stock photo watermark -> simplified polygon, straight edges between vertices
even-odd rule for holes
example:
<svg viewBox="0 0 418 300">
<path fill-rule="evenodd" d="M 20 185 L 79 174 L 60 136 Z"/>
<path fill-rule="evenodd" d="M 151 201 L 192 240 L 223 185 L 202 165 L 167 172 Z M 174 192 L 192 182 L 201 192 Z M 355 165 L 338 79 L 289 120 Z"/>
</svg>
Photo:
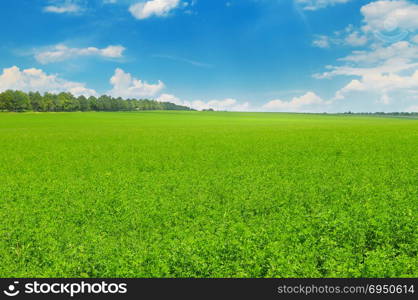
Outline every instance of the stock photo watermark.
<svg viewBox="0 0 418 300">
<path fill-rule="evenodd" d="M 408 30 L 404 29 L 399 26 L 399 23 L 396 18 L 392 17 L 388 17 L 384 22 L 383 25 L 383 29 L 373 31 L 374 36 L 379 40 L 385 43 L 395 43 L 406 39 L 408 36 L 410 32 Z"/>
<path fill-rule="evenodd" d="M 70 283 L 64 282 L 41 282 L 34 280 L 36 281 L 21 283 L 18 281 L 14 281 L 8 285 L 6 289 L 3 290 L 3 294 L 9 297 L 13 297 L 24 294 L 27 295 L 46 295 L 50 294 L 61 295 L 66 295 L 72 297 L 79 295 L 106 294 L 125 294 L 128 292 L 127 283 L 108 283 L 104 281 L 91 283 L 83 281 Z"/>
</svg>

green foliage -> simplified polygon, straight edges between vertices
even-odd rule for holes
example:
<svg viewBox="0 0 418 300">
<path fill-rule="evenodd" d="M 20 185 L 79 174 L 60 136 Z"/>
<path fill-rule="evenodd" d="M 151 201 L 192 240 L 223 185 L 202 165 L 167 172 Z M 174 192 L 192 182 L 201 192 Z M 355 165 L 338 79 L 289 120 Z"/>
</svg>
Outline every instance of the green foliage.
<svg viewBox="0 0 418 300">
<path fill-rule="evenodd" d="M 14 112 L 29 110 L 31 106 L 29 96 L 25 93 L 20 91 L 16 91 L 8 90 L 0 94 L 0 111 L 3 110 L 16 111 Z"/>
<path fill-rule="evenodd" d="M 43 99 L 40 93 L 38 92 L 29 92 L 28 97 L 29 95 L 30 103 L 30 107 L 31 107 L 33 111 L 42 111 L 44 106 L 43 105 Z"/>
<path fill-rule="evenodd" d="M 25 93 L 21 91 L 14 91 L 13 95 L 12 104 L 12 110 L 17 111 L 24 111 L 30 109 L 30 105 L 29 96 Z"/>
<path fill-rule="evenodd" d="M 11 111 L 13 110 L 13 106 L 14 92 L 10 90 L 8 90 L 0 94 L 0 110 L 6 110 Z"/>
<path fill-rule="evenodd" d="M 0 111 L 37 111 L 42 112 L 53 111 L 58 112 L 81 111 L 126 111 L 149 110 L 191 110 L 190 108 L 167 102 L 160 102 L 152 100 L 144 99 L 143 100 L 115 98 L 105 95 L 103 95 L 98 98 L 92 96 L 88 98 L 81 96 L 77 98 L 70 93 L 63 92 L 58 94 L 46 93 L 42 96 L 39 92 L 30 92 L 27 94 L 21 91 L 16 91 L 8 90 L 0 93 Z"/>
<path fill-rule="evenodd" d="M 201 112 L 127 112 L 117 113 L 0 114 L 0 277 L 388 277 L 418 277 L 418 196 L 418 124 L 416 120 L 352 116 Z"/>
</svg>

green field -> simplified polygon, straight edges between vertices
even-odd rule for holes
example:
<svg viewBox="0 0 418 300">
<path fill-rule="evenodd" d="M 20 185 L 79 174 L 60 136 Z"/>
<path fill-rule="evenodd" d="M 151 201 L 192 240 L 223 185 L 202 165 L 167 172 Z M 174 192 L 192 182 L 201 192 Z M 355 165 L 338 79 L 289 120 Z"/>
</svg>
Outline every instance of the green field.
<svg viewBox="0 0 418 300">
<path fill-rule="evenodd" d="M 351 116 L 202 112 L 140 112 L 88 113 L 0 113 L 0 277 L 382 277 L 418 277 L 418 120 Z"/>
</svg>

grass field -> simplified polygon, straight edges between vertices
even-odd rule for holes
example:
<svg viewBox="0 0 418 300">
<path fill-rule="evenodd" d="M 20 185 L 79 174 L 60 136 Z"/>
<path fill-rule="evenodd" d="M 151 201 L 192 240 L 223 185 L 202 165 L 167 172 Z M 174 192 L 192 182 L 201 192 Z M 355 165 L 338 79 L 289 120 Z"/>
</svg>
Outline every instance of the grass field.
<svg viewBox="0 0 418 300">
<path fill-rule="evenodd" d="M 204 112 L 134 112 L 124 113 L 0 113 L 0 277 L 381 277 L 418 276 L 418 120 L 350 116 Z"/>
</svg>

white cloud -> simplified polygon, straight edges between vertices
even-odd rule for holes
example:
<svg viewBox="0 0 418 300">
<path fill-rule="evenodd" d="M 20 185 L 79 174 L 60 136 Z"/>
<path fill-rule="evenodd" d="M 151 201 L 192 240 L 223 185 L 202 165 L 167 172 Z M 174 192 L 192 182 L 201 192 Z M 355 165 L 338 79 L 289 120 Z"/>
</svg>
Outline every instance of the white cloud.
<svg viewBox="0 0 418 300">
<path fill-rule="evenodd" d="M 131 74 L 125 72 L 121 69 L 117 68 L 113 76 L 111 77 L 110 82 L 113 87 L 107 94 L 115 97 L 130 98 L 134 98 L 153 97 L 160 93 L 165 87 L 164 83 L 160 81 L 156 84 L 150 84 L 139 79 L 134 78 Z"/>
<path fill-rule="evenodd" d="M 182 105 L 185 103 L 182 100 L 175 96 L 171 94 L 162 94 L 155 100 L 162 102 L 170 102 L 178 105 Z"/>
<path fill-rule="evenodd" d="M 156 54 L 151 56 L 158 58 L 168 59 L 174 61 L 186 63 L 197 67 L 210 68 L 214 67 L 213 66 L 213 65 L 206 63 L 198 61 L 180 57 L 169 55 Z"/>
<path fill-rule="evenodd" d="M 379 0 L 363 6 L 360 11 L 363 16 L 363 25 L 360 30 L 354 30 L 354 26 L 351 25 L 341 32 L 337 32 L 333 38 L 327 37 L 329 44 L 341 44 L 342 39 L 345 44 L 359 47 L 369 45 L 367 49 L 354 51 L 338 60 L 342 64 L 335 66 L 326 66 L 327 71 L 320 74 L 313 74 L 317 78 L 332 78 L 336 76 L 345 76 L 349 78 L 348 82 L 336 92 L 334 97 L 331 101 L 341 100 L 374 103 L 384 107 L 399 109 L 402 105 L 411 101 L 417 96 L 413 93 L 418 89 L 418 36 L 411 34 L 418 29 L 418 5 L 411 1 L 401 0 L 397 1 Z M 376 38 L 374 43 L 368 44 L 372 37 Z"/>
<path fill-rule="evenodd" d="M 389 97 L 388 93 L 393 92 L 398 92 L 404 90 L 414 89 L 418 88 L 418 71 L 415 71 L 412 75 L 406 76 L 401 76 L 397 74 L 392 73 L 386 74 L 377 72 L 363 75 L 360 79 L 355 79 L 351 81 L 344 87 L 338 91 L 336 95 L 336 99 L 343 99 L 349 94 L 353 92 L 371 92 L 375 93 L 379 95 L 381 99 L 385 99 L 382 103 L 388 104 Z"/>
<path fill-rule="evenodd" d="M 79 48 L 70 48 L 64 45 L 55 45 L 52 49 L 40 52 L 35 55 L 36 60 L 41 63 L 44 64 L 62 61 L 73 58 L 81 56 L 99 56 L 107 58 L 121 58 L 125 49 L 123 46 L 117 46 L 111 45 L 105 48 L 101 49 L 95 47 Z"/>
<path fill-rule="evenodd" d="M 138 19 L 146 19 L 153 16 L 161 17 L 168 16 L 169 12 L 176 8 L 181 4 L 181 0 L 150 0 L 145 2 L 141 2 L 134 4 L 129 7 L 129 10 L 134 17 Z"/>
<path fill-rule="evenodd" d="M 418 29 L 418 5 L 405 0 L 394 1 L 384 0 L 369 3 L 361 8 L 361 12 L 364 17 L 365 26 L 363 28 L 364 31 L 392 31 L 396 29 L 413 30 Z"/>
<path fill-rule="evenodd" d="M 405 41 L 403 41 L 386 47 L 379 46 L 368 51 L 367 50 L 359 51 L 353 51 L 352 54 L 339 60 L 348 63 L 340 66 L 327 66 L 328 71 L 321 74 L 314 74 L 314 78 L 322 79 L 326 78 L 329 79 L 337 76 L 341 76 L 376 77 L 388 77 L 388 75 L 401 74 L 404 76 L 405 72 L 411 73 L 418 68 L 418 46 L 413 45 Z"/>
<path fill-rule="evenodd" d="M 408 107 L 405 111 L 408 112 L 418 112 L 418 105 L 416 105 Z"/>
<path fill-rule="evenodd" d="M 170 102 L 179 105 L 190 107 L 197 110 L 209 109 L 213 109 L 219 111 L 250 111 L 250 106 L 249 102 L 240 103 L 236 99 L 228 98 L 221 100 L 211 100 L 206 102 L 201 100 L 196 100 L 192 101 L 182 100 L 175 96 L 170 94 L 162 94 L 155 100 L 162 102 Z"/>
<path fill-rule="evenodd" d="M 70 13 L 78 13 L 82 11 L 82 9 L 79 5 L 70 3 L 65 3 L 61 5 L 52 5 L 44 7 L 44 12 L 55 13 L 59 14 Z"/>
<path fill-rule="evenodd" d="M 368 42 L 368 38 L 363 34 L 356 30 L 355 30 L 354 26 L 350 24 L 343 30 L 334 32 L 333 36 L 321 35 L 317 35 L 315 40 L 312 42 L 313 46 L 320 48 L 328 48 L 334 45 L 339 46 L 343 46 L 358 47 L 366 45 Z"/>
<path fill-rule="evenodd" d="M 201 110 L 204 109 L 212 109 L 220 111 L 248 111 L 250 108 L 250 104 L 247 102 L 243 103 L 239 103 L 236 99 L 229 98 L 225 98 L 227 99 L 219 100 L 211 100 L 207 102 L 202 101 L 198 100 L 197 101 L 193 101 L 189 103 L 191 107 L 197 109 Z"/>
<path fill-rule="evenodd" d="M 4 69 L 2 74 L 0 74 L 0 92 L 9 89 L 27 91 L 25 92 L 33 91 L 57 93 L 64 92 L 70 92 L 77 96 L 82 95 L 89 96 L 93 95 L 98 97 L 98 93 L 95 90 L 87 88 L 83 83 L 69 81 L 61 78 L 56 75 L 46 74 L 43 70 L 34 68 L 22 70 L 15 66 Z M 149 84 L 133 77 L 129 74 L 120 69 L 116 69 L 114 74 L 109 81 L 113 87 L 107 94 L 115 97 L 132 98 L 154 97 L 160 93 L 164 88 L 164 84 L 160 81 L 156 84 Z"/>
<path fill-rule="evenodd" d="M 344 40 L 347 45 L 355 47 L 360 46 L 364 46 L 368 41 L 367 37 L 363 35 L 356 31 L 353 31 L 355 32 L 350 33 Z"/>
<path fill-rule="evenodd" d="M 319 74 L 313 75 L 317 78 L 332 78 L 336 76 L 356 77 L 350 80 L 347 84 L 336 92 L 334 100 L 340 100 L 357 95 L 358 97 L 369 98 L 375 94 L 376 103 L 385 104 L 391 104 L 395 99 L 401 101 L 410 99 L 410 91 L 418 88 L 418 46 L 407 41 L 401 41 L 388 46 L 378 45 L 374 45 L 370 50 L 354 51 L 349 55 L 340 59 L 338 59 L 346 64 L 339 66 L 328 66 L 329 71 Z M 391 94 L 396 94 L 398 97 L 391 97 Z"/>
<path fill-rule="evenodd" d="M 342 4 L 348 2 L 352 0 L 295 0 L 296 3 L 302 6 L 304 10 L 316 10 L 330 6 L 332 6 L 338 4 Z"/>
<path fill-rule="evenodd" d="M 309 92 L 302 96 L 293 98 L 290 102 L 278 100 L 271 101 L 263 106 L 262 108 L 252 107 L 249 102 L 240 102 L 233 98 L 215 99 L 207 101 L 197 100 L 190 101 L 181 99 L 171 94 L 161 93 L 165 86 L 160 80 L 157 84 L 149 84 L 133 77 L 121 69 L 116 69 L 114 75 L 111 77 L 110 82 L 113 88 L 105 94 L 115 97 L 130 98 L 152 98 L 162 102 L 170 102 L 179 105 L 190 107 L 197 110 L 212 109 L 219 111 L 280 111 L 303 112 L 320 112 L 325 110 L 326 106 L 329 102 L 323 100 L 313 92 Z M 47 92 L 56 93 L 65 92 L 69 92 L 76 96 L 83 95 L 87 97 L 100 95 L 95 90 L 87 88 L 84 83 L 74 82 L 63 79 L 56 75 L 47 74 L 43 70 L 34 68 L 22 70 L 15 66 L 4 69 L 0 76 L 0 92 L 10 89 L 14 90 Z"/>
<path fill-rule="evenodd" d="M 392 59 L 403 59 L 408 62 L 415 59 L 418 59 L 418 45 L 411 44 L 407 41 L 401 41 L 385 47 L 380 45 L 376 45 L 370 50 L 357 51 L 353 51 L 352 54 L 339 60 L 344 61 L 356 63 L 373 64 L 386 61 Z"/>
<path fill-rule="evenodd" d="M 89 96 L 98 94 L 95 90 L 86 88 L 84 83 L 73 82 L 60 78 L 56 75 L 48 75 L 43 70 L 34 68 L 21 70 L 18 67 L 14 66 L 12 67 L 3 69 L 3 73 L 0 76 L 0 92 L 9 89 L 27 91 L 25 92 L 33 91 L 57 93 L 62 92 L 70 92 L 76 96 L 82 95 Z"/>
<path fill-rule="evenodd" d="M 150 84 L 135 78 L 130 74 L 125 72 L 121 69 L 116 69 L 114 75 L 111 77 L 110 82 L 113 88 L 105 94 L 115 97 L 130 98 L 152 98 L 162 102 L 171 102 L 178 105 L 184 105 L 199 110 L 212 108 L 216 110 L 235 111 L 246 111 L 250 109 L 250 104 L 247 102 L 241 103 L 234 99 L 229 98 L 221 100 L 211 100 L 206 102 L 200 100 L 188 101 L 184 101 L 170 94 L 161 93 L 165 86 L 160 80 L 155 84 Z M 83 83 L 69 81 L 61 78 L 56 75 L 47 74 L 43 70 L 34 68 L 21 70 L 15 66 L 13 67 L 4 69 L 2 74 L 0 74 L 0 92 L 10 89 L 14 90 L 46 92 L 56 93 L 65 92 L 70 92 L 76 96 L 84 95 L 85 96 L 99 96 L 95 90 L 87 88 Z"/>
<path fill-rule="evenodd" d="M 383 93 L 380 98 L 377 102 L 378 103 L 384 104 L 387 105 L 391 102 L 391 99 L 387 93 Z"/>
<path fill-rule="evenodd" d="M 279 99 L 271 101 L 263 105 L 263 109 L 270 111 L 289 112 L 312 112 L 325 111 L 325 106 L 330 102 L 325 101 L 320 97 L 313 92 L 309 92 L 299 97 L 295 97 L 289 101 L 284 101 Z"/>
<path fill-rule="evenodd" d="M 330 38 L 328 36 L 324 35 L 320 35 L 313 41 L 312 45 L 319 48 L 329 48 L 330 46 Z"/>
</svg>

